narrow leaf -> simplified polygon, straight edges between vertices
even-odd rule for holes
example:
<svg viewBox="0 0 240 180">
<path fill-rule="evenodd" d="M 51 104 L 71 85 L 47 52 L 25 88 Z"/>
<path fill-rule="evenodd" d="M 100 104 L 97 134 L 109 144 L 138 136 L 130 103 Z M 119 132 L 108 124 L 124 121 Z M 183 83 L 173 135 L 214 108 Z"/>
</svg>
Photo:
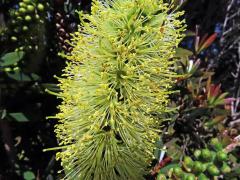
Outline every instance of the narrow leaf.
<svg viewBox="0 0 240 180">
<path fill-rule="evenodd" d="M 159 173 L 165 174 L 172 168 L 179 167 L 179 164 L 170 164 L 166 166 L 161 169 L 160 169 Z"/>
<path fill-rule="evenodd" d="M 29 75 L 25 74 L 19 70 L 17 70 L 13 72 L 7 72 L 8 77 L 17 81 L 34 81 L 39 80 L 40 77 L 37 75 L 33 73 Z"/>
<path fill-rule="evenodd" d="M 182 48 L 177 48 L 176 50 L 175 57 L 180 57 L 178 58 L 187 57 L 193 55 L 193 54 L 194 53 L 189 50 Z"/>
<path fill-rule="evenodd" d="M 23 113 L 19 112 L 17 113 L 9 113 L 9 116 L 16 120 L 18 122 L 28 122 L 29 120 Z"/>
<path fill-rule="evenodd" d="M 212 44 L 217 37 L 217 33 L 215 33 L 209 37 L 203 44 L 200 48 L 199 47 L 198 53 L 207 48 Z"/>
</svg>

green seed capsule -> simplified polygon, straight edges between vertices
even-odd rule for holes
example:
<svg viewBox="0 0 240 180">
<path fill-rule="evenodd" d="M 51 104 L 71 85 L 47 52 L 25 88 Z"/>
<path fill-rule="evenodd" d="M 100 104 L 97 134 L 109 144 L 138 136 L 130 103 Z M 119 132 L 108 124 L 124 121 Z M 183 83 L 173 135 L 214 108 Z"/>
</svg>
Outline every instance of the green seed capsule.
<svg viewBox="0 0 240 180">
<path fill-rule="evenodd" d="M 166 176 L 163 174 L 158 174 L 157 179 L 158 180 L 167 180 Z"/>
<path fill-rule="evenodd" d="M 24 8 L 19 8 L 19 13 L 22 14 L 26 13 L 26 9 Z"/>
<path fill-rule="evenodd" d="M 198 177 L 198 180 L 209 180 L 209 179 L 205 174 L 201 173 Z"/>
<path fill-rule="evenodd" d="M 28 12 L 34 12 L 35 9 L 33 5 L 28 5 L 27 8 Z"/>
<path fill-rule="evenodd" d="M 19 12 L 15 11 L 17 12 L 14 12 L 15 17 L 16 16 L 19 16 Z"/>
<path fill-rule="evenodd" d="M 12 42 L 16 42 L 18 40 L 17 37 L 13 36 L 12 35 L 11 40 Z"/>
<path fill-rule="evenodd" d="M 173 174 L 178 177 L 181 177 L 183 174 L 183 172 L 181 168 L 179 167 L 175 167 L 173 170 Z"/>
<path fill-rule="evenodd" d="M 183 162 L 184 162 L 184 166 L 185 164 L 187 168 L 192 168 L 193 164 L 193 162 L 191 158 L 192 157 L 186 156 L 185 155 Z"/>
<path fill-rule="evenodd" d="M 37 13 L 35 16 L 36 21 L 37 20 L 41 19 L 40 18 L 40 17 Z"/>
<path fill-rule="evenodd" d="M 18 16 L 16 19 L 18 20 L 16 21 L 22 21 L 23 20 L 22 17 Z"/>
<path fill-rule="evenodd" d="M 214 149 L 218 151 L 223 149 L 223 147 L 221 143 L 219 142 L 218 138 L 212 138 L 210 143 L 213 147 Z"/>
<path fill-rule="evenodd" d="M 9 68 L 4 68 L 5 73 L 6 72 L 8 72 L 12 71 L 12 69 L 8 67 Z M 19 50 L 15 49 L 16 52 Z"/>
<path fill-rule="evenodd" d="M 30 50 L 32 50 L 32 46 L 30 44 L 27 48 Z"/>
<path fill-rule="evenodd" d="M 203 167 L 202 172 L 204 172 L 206 170 L 209 164 L 207 163 L 202 163 L 202 169 Z"/>
<path fill-rule="evenodd" d="M 201 154 L 201 150 L 195 150 L 194 153 L 195 158 L 198 159 L 199 159 L 199 158 Z"/>
<path fill-rule="evenodd" d="M 196 173 L 200 173 L 204 171 L 204 167 L 202 163 L 199 161 L 195 161 L 193 165 L 193 171 Z"/>
<path fill-rule="evenodd" d="M 44 11 L 44 5 L 40 3 L 37 5 L 37 9 L 40 11 Z"/>
<path fill-rule="evenodd" d="M 225 161 L 229 158 L 228 157 L 227 153 L 226 153 L 222 151 L 221 151 L 217 153 L 216 158 L 218 161 Z"/>
<path fill-rule="evenodd" d="M 30 0 L 23 0 L 24 3 L 30 3 L 32 1 Z"/>
<path fill-rule="evenodd" d="M 195 180 L 195 175 L 191 173 L 187 174 L 186 174 L 184 178 L 184 180 Z"/>
<path fill-rule="evenodd" d="M 24 19 L 26 20 L 24 21 L 30 22 L 32 20 L 31 16 L 27 15 L 27 17 L 26 15 Z"/>
<path fill-rule="evenodd" d="M 207 171 L 208 171 L 210 175 L 214 176 L 218 176 L 220 173 L 220 172 L 216 166 L 214 165 L 210 165 L 209 167 L 208 165 Z"/>
<path fill-rule="evenodd" d="M 22 30 L 25 32 L 28 31 L 28 26 L 23 26 Z"/>
<path fill-rule="evenodd" d="M 203 149 L 201 152 L 201 156 L 203 160 L 207 161 L 211 161 L 212 160 L 212 156 L 211 152 L 207 149 Z"/>
<path fill-rule="evenodd" d="M 225 163 L 224 163 L 221 168 L 222 169 L 220 169 L 223 174 L 226 174 L 231 172 L 231 167 L 229 166 Z"/>
<path fill-rule="evenodd" d="M 20 2 L 19 5 L 21 7 L 26 7 L 26 4 L 24 2 Z"/>
</svg>

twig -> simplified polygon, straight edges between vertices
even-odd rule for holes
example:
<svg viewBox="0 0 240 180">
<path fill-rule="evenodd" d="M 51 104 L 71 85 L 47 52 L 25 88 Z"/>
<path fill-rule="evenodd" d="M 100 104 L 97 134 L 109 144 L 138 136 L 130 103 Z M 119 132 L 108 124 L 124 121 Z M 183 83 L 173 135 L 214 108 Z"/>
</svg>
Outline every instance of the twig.
<svg viewBox="0 0 240 180">
<path fill-rule="evenodd" d="M 11 130 L 8 122 L 5 121 L 5 119 L 0 121 L 0 130 L 2 137 L 2 138 L 4 145 L 5 150 L 8 157 L 9 164 L 12 170 L 16 169 L 15 168 L 16 155 L 15 150 L 12 139 Z"/>
</svg>

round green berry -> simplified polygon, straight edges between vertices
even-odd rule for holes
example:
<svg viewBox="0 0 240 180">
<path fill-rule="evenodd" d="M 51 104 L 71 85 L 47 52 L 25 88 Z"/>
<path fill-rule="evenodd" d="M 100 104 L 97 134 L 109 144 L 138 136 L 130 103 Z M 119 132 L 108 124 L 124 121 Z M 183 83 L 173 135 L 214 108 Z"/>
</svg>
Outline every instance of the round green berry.
<svg viewBox="0 0 240 180">
<path fill-rule="evenodd" d="M 204 172 L 207 168 L 209 164 L 210 163 L 202 163 L 202 172 Z"/>
<path fill-rule="evenodd" d="M 19 7 L 19 13 L 23 14 L 26 13 L 26 9 L 21 7 L 20 9 Z"/>
<path fill-rule="evenodd" d="M 166 176 L 163 174 L 158 174 L 157 179 L 158 180 L 167 180 Z"/>
<path fill-rule="evenodd" d="M 36 21 L 37 20 L 41 19 L 40 18 L 40 17 L 37 13 L 35 16 Z"/>
<path fill-rule="evenodd" d="M 34 12 L 35 9 L 33 5 L 28 5 L 27 8 L 28 12 Z"/>
<path fill-rule="evenodd" d="M 44 11 L 44 5 L 40 3 L 37 5 L 37 9 L 40 11 Z"/>
<path fill-rule="evenodd" d="M 231 167 L 225 163 L 224 163 L 221 168 L 222 169 L 220 169 L 223 174 L 226 174 L 231 172 Z"/>
<path fill-rule="evenodd" d="M 26 15 L 24 19 L 26 20 L 24 21 L 30 22 L 32 20 L 31 16 L 27 15 L 27 17 Z"/>
<path fill-rule="evenodd" d="M 30 0 L 23 0 L 24 3 L 30 3 L 32 1 Z"/>
<path fill-rule="evenodd" d="M 30 50 L 32 50 L 32 46 L 30 45 L 26 47 Z"/>
<path fill-rule="evenodd" d="M 228 157 L 227 153 L 223 152 L 224 151 L 219 151 L 216 156 L 216 159 L 219 161 L 225 161 L 229 158 Z"/>
<path fill-rule="evenodd" d="M 198 177 L 198 180 L 209 180 L 209 179 L 205 174 L 201 173 Z"/>
<path fill-rule="evenodd" d="M 23 26 L 22 30 L 25 32 L 28 31 L 28 26 Z"/>
<path fill-rule="evenodd" d="M 212 159 L 212 152 L 211 154 L 210 150 L 206 149 L 203 149 L 201 152 L 201 156 L 203 160 L 207 161 L 211 161 Z"/>
<path fill-rule="evenodd" d="M 16 21 L 22 21 L 23 20 L 22 17 L 18 16 L 16 19 L 18 20 Z"/>
<path fill-rule="evenodd" d="M 201 150 L 195 150 L 194 152 L 194 156 L 196 159 L 200 159 L 199 158 L 201 154 Z"/>
<path fill-rule="evenodd" d="M 193 171 L 196 173 L 200 173 L 204 171 L 204 165 L 199 161 L 195 161 L 193 164 Z"/>
<path fill-rule="evenodd" d="M 6 68 L 4 68 L 5 73 L 6 72 L 8 72 L 12 71 L 12 69 L 8 67 Z M 17 49 L 15 49 L 15 52 L 20 51 Z"/>
<path fill-rule="evenodd" d="M 185 156 L 183 161 L 184 165 L 186 165 L 187 168 L 192 168 L 193 164 L 193 159 L 192 161 L 191 157 L 187 156 Z"/>
<path fill-rule="evenodd" d="M 19 5 L 21 7 L 26 7 L 26 4 L 24 2 L 20 2 Z"/>
<path fill-rule="evenodd" d="M 207 169 L 207 171 L 208 171 L 210 175 L 214 176 L 218 176 L 220 173 L 220 172 L 216 166 L 212 164 L 213 165 L 209 165 Z"/>
<path fill-rule="evenodd" d="M 189 173 L 185 175 L 184 180 L 195 180 L 195 175 L 191 173 Z"/>
<path fill-rule="evenodd" d="M 18 40 L 17 37 L 13 36 L 12 35 L 11 40 L 12 42 L 16 42 Z"/>
<path fill-rule="evenodd" d="M 214 149 L 218 151 L 223 149 L 223 147 L 219 140 L 217 139 L 219 138 L 212 138 L 210 142 L 210 143 L 213 147 Z"/>
<path fill-rule="evenodd" d="M 173 170 L 173 174 L 178 177 L 181 177 L 183 173 L 182 169 L 179 167 L 175 167 Z"/>
<path fill-rule="evenodd" d="M 16 16 L 19 16 L 19 12 L 15 11 L 17 12 L 14 12 L 15 17 Z"/>
</svg>

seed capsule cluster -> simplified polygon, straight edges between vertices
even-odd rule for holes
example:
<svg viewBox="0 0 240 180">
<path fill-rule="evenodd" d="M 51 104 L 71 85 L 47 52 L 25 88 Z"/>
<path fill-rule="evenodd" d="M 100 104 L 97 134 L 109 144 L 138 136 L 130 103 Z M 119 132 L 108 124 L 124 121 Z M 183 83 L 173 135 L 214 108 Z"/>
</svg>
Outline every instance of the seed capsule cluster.
<svg viewBox="0 0 240 180">
<path fill-rule="evenodd" d="M 194 158 L 188 157 L 190 156 L 185 156 L 183 160 L 182 166 L 178 166 L 170 169 L 168 173 L 170 179 L 183 180 L 211 180 L 218 176 L 223 175 L 223 176 L 231 172 L 231 168 L 228 164 L 229 157 L 228 153 L 224 152 L 222 145 L 215 137 L 211 141 L 211 149 L 198 149 L 194 151 Z M 158 180 L 162 180 L 167 179 L 165 175 L 163 174 L 159 174 L 158 176 Z"/>
<path fill-rule="evenodd" d="M 58 47 L 60 51 L 62 50 L 66 53 L 71 52 L 72 48 L 69 43 L 66 42 L 70 40 L 70 35 L 69 33 L 70 31 L 68 27 L 67 28 L 68 24 L 69 23 L 66 23 L 65 17 L 66 17 L 63 13 L 59 12 L 58 11 L 55 15 L 56 27 L 57 33 Z"/>
<path fill-rule="evenodd" d="M 45 5 L 37 0 L 23 0 L 19 2 L 18 7 L 10 12 L 12 18 L 10 25 L 11 30 L 12 28 L 11 36 L 10 38 L 12 42 L 16 42 L 19 46 L 18 50 L 22 50 L 26 51 L 37 50 L 38 48 L 38 35 L 37 37 L 36 33 L 38 30 L 36 24 L 41 23 L 43 23 L 43 17 L 45 17 Z"/>
</svg>

